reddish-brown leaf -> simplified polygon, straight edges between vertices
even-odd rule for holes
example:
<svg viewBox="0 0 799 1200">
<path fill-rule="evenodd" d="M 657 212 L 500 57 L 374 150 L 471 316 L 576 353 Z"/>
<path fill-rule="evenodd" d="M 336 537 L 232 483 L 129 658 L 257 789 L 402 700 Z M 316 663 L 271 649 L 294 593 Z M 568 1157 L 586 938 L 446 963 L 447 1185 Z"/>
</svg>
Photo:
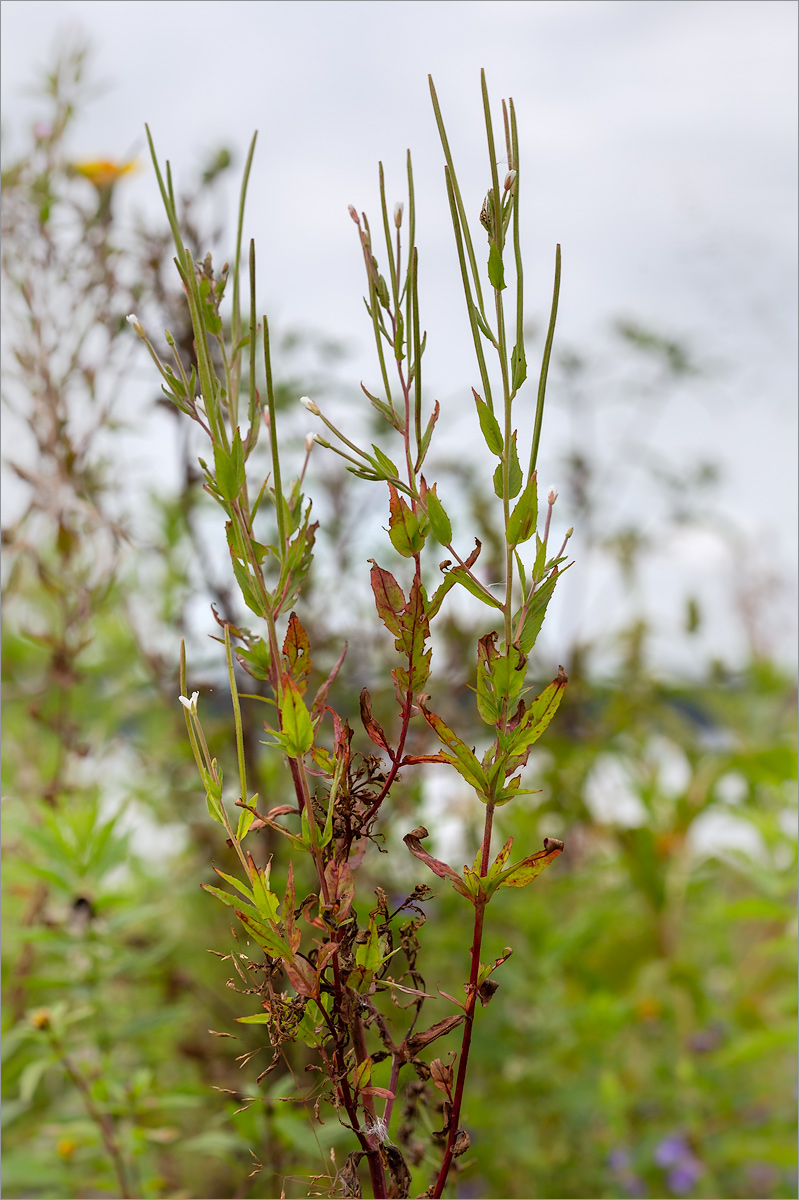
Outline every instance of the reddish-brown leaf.
<svg viewBox="0 0 799 1200">
<path fill-rule="evenodd" d="M 371 705 L 371 696 L 365 687 L 360 694 L 360 706 L 361 720 L 368 735 L 372 741 L 383 749 L 393 760 L 393 755 L 383 729 L 373 716 Z"/>
<path fill-rule="evenodd" d="M 402 621 L 401 616 L 406 604 L 406 600 L 401 588 L 391 573 L 380 568 L 374 560 L 368 560 L 373 563 L 370 575 L 370 579 L 378 614 L 388 630 L 396 637 L 402 636 Z"/>
<path fill-rule="evenodd" d="M 405 1043 L 406 1047 L 410 1054 L 415 1055 L 439 1038 L 446 1035 L 466 1020 L 465 1014 L 450 1015 L 437 1022 L 426 1030 L 411 1036 Z"/>
<path fill-rule="evenodd" d="M 289 674 L 296 684 L 300 694 L 304 694 L 307 684 L 307 677 L 311 667 L 310 646 L 308 636 L 294 611 L 290 616 L 282 650 L 284 656 L 287 662 Z"/>
<path fill-rule="evenodd" d="M 470 898 L 462 879 L 454 869 L 444 862 L 433 857 L 422 847 L 420 839 L 429 836 L 427 829 L 421 826 L 409 833 L 402 839 L 413 855 L 423 862 L 438 876 L 448 880 L 459 893 Z"/>
</svg>

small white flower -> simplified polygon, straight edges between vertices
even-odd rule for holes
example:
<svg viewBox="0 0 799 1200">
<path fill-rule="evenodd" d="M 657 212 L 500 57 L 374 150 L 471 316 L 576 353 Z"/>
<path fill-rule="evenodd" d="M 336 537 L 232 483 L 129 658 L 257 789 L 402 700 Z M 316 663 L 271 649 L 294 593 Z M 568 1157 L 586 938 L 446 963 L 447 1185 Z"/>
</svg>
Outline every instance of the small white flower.
<svg viewBox="0 0 799 1200">
<path fill-rule="evenodd" d="M 130 314 L 126 318 L 127 321 L 136 333 L 141 339 L 146 340 L 146 334 L 143 326 L 138 317 L 134 314 Z"/>
<path fill-rule="evenodd" d="M 305 437 L 305 448 L 306 454 L 310 454 L 314 445 L 317 441 L 317 435 L 313 432 L 309 432 Z"/>
<path fill-rule="evenodd" d="M 506 192 L 511 189 L 517 176 L 517 171 L 512 169 L 507 174 L 504 183 L 504 189 Z"/>
<path fill-rule="evenodd" d="M 302 396 L 300 399 L 300 403 L 310 412 L 315 415 L 321 415 L 319 407 L 307 396 Z"/>
<path fill-rule="evenodd" d="M 394 205 L 394 224 L 397 229 L 401 228 L 404 207 L 403 203 L 399 202 Z"/>
<path fill-rule="evenodd" d="M 179 696 L 180 703 L 193 715 L 197 717 L 197 703 L 199 696 L 198 691 L 194 691 L 189 699 L 184 696 Z"/>
<path fill-rule="evenodd" d="M 550 506 L 554 505 L 557 499 L 558 495 L 557 491 L 553 488 L 550 488 L 548 494 L 548 503 Z"/>
</svg>

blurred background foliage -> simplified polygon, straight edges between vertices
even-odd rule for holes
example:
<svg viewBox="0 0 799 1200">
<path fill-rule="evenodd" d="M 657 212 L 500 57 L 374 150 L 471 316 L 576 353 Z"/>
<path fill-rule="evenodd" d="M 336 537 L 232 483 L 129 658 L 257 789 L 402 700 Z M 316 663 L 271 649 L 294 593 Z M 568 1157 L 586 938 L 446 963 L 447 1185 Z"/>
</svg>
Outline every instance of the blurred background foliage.
<svg viewBox="0 0 799 1200">
<path fill-rule="evenodd" d="M 3 527 L 3 1190 L 13 1197 L 279 1197 L 313 1193 L 329 1192 L 348 1139 L 332 1115 L 313 1125 L 291 1078 L 306 1086 L 299 1053 L 257 1085 L 268 1059 L 255 1028 L 233 1023 L 253 1005 L 235 994 L 234 939 L 224 912 L 198 888 L 227 857 L 196 788 L 177 697 L 177 644 L 188 631 L 195 686 L 208 698 L 220 761 L 233 762 L 229 710 L 209 603 L 227 619 L 242 619 L 229 586 L 222 534 L 209 525 L 191 440 L 176 433 L 173 479 L 134 510 L 126 467 L 132 439 L 173 419 L 162 399 L 130 388 L 140 344 L 123 319 L 135 311 L 151 330 L 169 327 L 188 358 L 191 338 L 162 228 L 121 226 L 113 203 L 131 163 L 70 163 L 67 136 L 86 96 L 86 52 L 75 50 L 54 64 L 26 153 L 3 169 L 2 191 L 5 443 L 5 470 L 15 476 L 13 515 Z M 527 771 L 536 795 L 498 812 L 499 834 L 530 850 L 546 835 L 565 838 L 567 852 L 528 890 L 497 893 L 486 953 L 513 946 L 496 997 L 477 1024 L 465 1118 L 473 1144 L 455 1189 L 461 1197 L 789 1197 L 796 1194 L 795 1109 L 796 689 L 752 635 L 750 665 L 734 672 L 714 661 L 685 680 L 654 675 L 648 655 L 655 619 L 639 603 L 635 575 L 648 546 L 639 521 L 606 514 L 608 465 L 617 479 L 643 462 L 598 462 L 592 439 L 576 436 L 566 454 L 562 502 L 592 551 L 615 563 L 628 589 L 630 608 L 610 647 L 579 636 L 556 648 L 572 678 L 560 715 Z M 359 688 L 369 685 L 377 718 L 392 709 L 386 643 L 371 621 L 362 542 L 371 495 L 315 452 L 315 504 L 321 513 L 319 568 L 302 612 L 322 678 L 349 633 L 352 644 L 334 701 L 342 713 L 356 713 Z M 409 779 L 385 833 L 390 848 L 423 819 L 445 858 L 470 860 L 477 838 L 471 801 L 433 772 Z M 290 406 L 302 392 L 336 397 L 339 348 L 318 336 L 288 333 L 279 348 L 280 405 L 300 462 L 303 435 Z M 468 607 L 453 609 L 438 649 L 440 711 L 480 736 L 468 671 L 481 630 Z M 457 990 L 467 958 L 456 894 L 442 890 L 428 906 L 421 967 L 430 989 Z M 626 322 L 611 337 L 621 363 L 653 362 L 649 387 L 664 389 L 692 368 L 685 348 Z M 198 258 L 225 239 L 214 191 L 231 155 L 214 151 L 184 203 L 184 227 Z M 689 464 L 683 479 L 644 462 L 663 528 L 692 519 L 684 498 L 713 485 L 713 464 Z M 484 492 L 457 460 L 440 466 L 489 555 L 498 543 Z M 594 409 L 590 362 L 570 351 L 562 357 L 579 434 Z M 259 714 L 248 711 L 247 754 L 258 792 L 279 797 L 284 782 L 259 740 Z M 417 874 L 402 852 L 379 860 L 381 885 L 400 894 Z M 283 871 L 282 850 L 265 837 L 261 852 Z M 428 1186 L 431 1164 L 419 1165 L 413 1190 Z M 687 632 L 701 617 L 687 596 Z"/>
</svg>

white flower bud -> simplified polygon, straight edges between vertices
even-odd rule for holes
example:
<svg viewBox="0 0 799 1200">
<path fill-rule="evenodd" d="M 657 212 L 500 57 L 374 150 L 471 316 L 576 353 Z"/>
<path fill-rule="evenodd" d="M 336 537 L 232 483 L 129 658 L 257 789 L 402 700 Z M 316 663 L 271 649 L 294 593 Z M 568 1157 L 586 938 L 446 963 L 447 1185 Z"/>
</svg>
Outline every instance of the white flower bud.
<svg viewBox="0 0 799 1200">
<path fill-rule="evenodd" d="M 317 435 L 313 432 L 309 432 L 305 437 L 305 448 L 306 454 L 310 454 L 314 445 L 317 440 Z"/>
<path fill-rule="evenodd" d="M 142 340 L 146 340 L 146 334 L 142 324 L 138 317 L 134 314 L 130 314 L 126 318 L 127 321 L 136 333 Z"/>
<path fill-rule="evenodd" d="M 307 396 L 302 396 L 300 399 L 300 403 L 310 412 L 315 415 L 321 415 L 319 407 Z"/>
<path fill-rule="evenodd" d="M 394 205 L 394 224 L 397 229 L 401 228 L 404 206 L 401 202 Z"/>
<path fill-rule="evenodd" d="M 548 499 L 548 503 L 551 507 L 556 502 L 558 495 L 557 491 L 554 490 L 554 488 L 550 488 L 547 499 Z"/>
<path fill-rule="evenodd" d="M 354 222 L 358 225 L 360 225 L 360 218 L 357 211 L 351 203 L 348 207 L 349 214 Z"/>
<path fill-rule="evenodd" d="M 504 189 L 506 192 L 511 190 L 517 176 L 517 171 L 512 169 L 507 174 L 504 181 Z"/>
<path fill-rule="evenodd" d="M 199 696 L 198 691 L 194 691 L 189 699 L 181 695 L 179 698 L 180 702 L 192 715 L 197 716 L 197 703 Z"/>
</svg>

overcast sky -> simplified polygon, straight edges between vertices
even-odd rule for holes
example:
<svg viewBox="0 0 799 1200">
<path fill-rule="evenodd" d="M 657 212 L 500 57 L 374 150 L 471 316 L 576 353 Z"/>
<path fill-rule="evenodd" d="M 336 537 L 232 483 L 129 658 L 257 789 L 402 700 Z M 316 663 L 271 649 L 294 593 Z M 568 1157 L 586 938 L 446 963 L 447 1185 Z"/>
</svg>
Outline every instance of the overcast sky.
<svg viewBox="0 0 799 1200">
<path fill-rule="evenodd" d="M 36 110 L 23 92 L 71 23 L 89 33 L 96 47 L 98 75 L 109 87 L 76 130 L 75 157 L 116 157 L 143 150 L 142 124 L 149 121 L 160 155 L 171 159 L 178 181 L 191 175 L 210 147 L 225 143 L 243 152 L 254 127 L 260 136 L 250 192 L 247 235 L 256 237 L 261 267 L 260 292 L 280 323 L 318 329 L 348 341 L 356 357 L 355 378 L 367 373 L 368 329 L 363 325 L 361 262 L 346 205 L 376 211 L 376 161 L 384 160 L 390 199 L 402 197 L 405 149 L 411 147 L 416 167 L 424 320 L 430 335 L 428 382 L 439 399 L 462 392 L 474 380 L 426 74 L 434 76 L 467 200 L 478 213 L 488 180 L 480 112 L 479 69 L 485 67 L 493 97 L 514 96 L 520 127 L 529 315 L 541 323 L 548 309 L 555 242 L 563 245 L 564 271 L 559 330 L 562 346 L 598 346 L 613 317 L 627 316 L 686 342 L 714 375 L 713 398 L 683 396 L 657 433 L 679 453 L 703 450 L 725 462 L 728 482 L 724 500 L 749 537 L 762 540 L 792 573 L 796 555 L 797 5 L 791 0 L 487 0 L 299 0 L 276 2 L 141 0 L 2 0 L 2 127 L 8 143 Z M 153 175 L 144 169 L 126 185 L 127 205 L 156 210 Z"/>
</svg>

